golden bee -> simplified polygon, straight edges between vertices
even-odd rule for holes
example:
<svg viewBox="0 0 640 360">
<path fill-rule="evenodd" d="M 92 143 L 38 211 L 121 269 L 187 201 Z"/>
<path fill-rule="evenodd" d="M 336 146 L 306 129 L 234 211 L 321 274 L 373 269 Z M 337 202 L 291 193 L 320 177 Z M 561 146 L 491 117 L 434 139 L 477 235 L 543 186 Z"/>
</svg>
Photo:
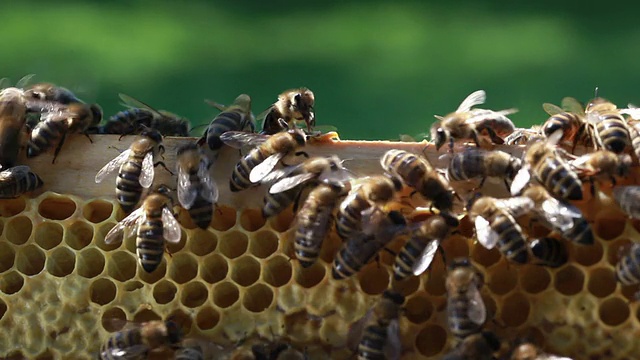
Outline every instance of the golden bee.
<svg viewBox="0 0 640 360">
<path fill-rule="evenodd" d="M 21 148 L 26 141 L 28 137 L 25 126 L 27 110 L 23 91 L 17 88 L 5 88 L 0 93 L 0 169 L 6 169 L 15 166 L 17 158 Z"/>
<path fill-rule="evenodd" d="M 286 342 L 280 341 L 271 341 L 267 342 L 263 342 L 255 344 L 251 347 L 252 359 L 259 360 L 307 360 L 306 355 Z"/>
<path fill-rule="evenodd" d="M 154 166 L 159 165 L 165 166 L 161 161 L 154 164 L 154 156 L 163 154 L 162 136 L 157 130 L 147 129 L 135 140 L 128 149 L 122 152 L 115 158 L 107 163 L 104 167 L 100 169 L 95 178 L 96 183 L 100 183 L 110 174 L 118 170 L 118 175 L 116 179 L 116 197 L 122 209 L 126 213 L 131 212 L 135 207 L 141 198 L 143 189 L 148 189 L 153 184 L 154 172 Z"/>
<path fill-rule="evenodd" d="M 628 176 L 632 165 L 632 159 L 630 155 L 626 154 L 619 155 L 607 150 L 599 150 L 579 157 L 569 162 L 571 166 L 575 168 L 578 175 L 586 178 L 590 181 L 591 193 L 595 195 L 595 188 L 594 181 L 598 178 L 605 178 L 611 182 L 615 187 L 616 181 L 616 177 L 624 177 Z"/>
<path fill-rule="evenodd" d="M 455 258 L 449 266 L 445 284 L 447 294 L 447 319 L 449 328 L 451 332 L 459 341 L 469 336 L 480 332 L 487 316 L 486 307 L 480 294 L 480 290 L 484 283 L 483 277 L 476 267 L 466 258 Z"/>
<path fill-rule="evenodd" d="M 511 109 L 496 111 L 481 109 L 472 109 L 472 107 L 485 103 L 486 98 L 486 94 L 484 90 L 479 90 L 469 95 L 461 104 L 456 111 L 445 116 L 436 116 L 437 120 L 431 127 L 431 138 L 435 143 L 436 149 L 439 150 L 442 146 L 448 142 L 450 151 L 453 151 L 454 142 L 458 140 L 466 140 L 470 139 L 474 141 L 479 148 L 481 146 L 480 137 L 482 132 L 486 132 L 493 143 L 498 144 L 504 144 L 503 138 L 512 133 L 515 129 L 515 125 L 507 116 L 518 111 L 515 109 Z"/>
<path fill-rule="evenodd" d="M 631 141 L 626 121 L 618 109 L 616 105 L 605 99 L 597 96 L 590 101 L 585 110 L 586 121 L 590 126 L 594 134 L 595 139 L 599 148 L 611 151 L 617 154 L 624 152 L 627 147 L 631 146 Z"/>
<path fill-rule="evenodd" d="M 123 94 L 118 95 L 128 109 L 120 112 L 113 116 L 109 120 L 105 125 L 102 132 L 108 134 L 118 134 L 125 135 L 144 131 L 144 128 L 150 128 L 158 130 L 164 136 L 180 136 L 184 137 L 189 136 L 190 126 L 189 120 L 172 113 L 162 110 L 158 110 L 130 96 Z"/>
<path fill-rule="evenodd" d="M 531 141 L 539 137 L 542 137 L 541 126 L 537 125 L 533 125 L 530 129 L 524 128 L 515 128 L 514 132 L 505 137 L 504 142 L 507 145 L 527 145 Z"/>
<path fill-rule="evenodd" d="M 616 265 L 616 278 L 621 284 L 626 286 L 640 284 L 640 244 L 637 243 L 632 245 L 626 254 L 621 257 Z"/>
<path fill-rule="evenodd" d="M 543 108 L 550 116 L 542 126 L 541 131 L 547 138 L 557 131 L 561 131 L 562 135 L 559 142 L 567 142 L 572 144 L 574 149 L 580 140 L 580 134 L 584 133 L 584 129 L 586 125 L 583 108 L 581 104 L 577 104 L 574 98 L 567 97 L 562 100 L 562 108 L 552 104 L 548 103 L 543 104 Z"/>
<path fill-rule="evenodd" d="M 272 135 L 278 132 L 286 130 L 294 126 L 296 121 L 304 121 L 310 133 L 315 125 L 314 103 L 315 99 L 314 94 L 310 89 L 302 88 L 286 90 L 278 96 L 278 101 L 274 104 L 257 118 L 264 118 L 262 130 L 262 134 Z M 288 125 L 283 127 L 283 122 Z"/>
<path fill-rule="evenodd" d="M 192 219 L 197 226 L 203 229 L 207 229 L 212 220 L 213 212 L 213 205 L 217 202 L 219 193 L 216 183 L 211 179 L 210 168 L 211 164 L 206 156 L 204 156 L 197 145 L 190 142 L 178 148 L 176 164 L 178 177 L 177 185 L 177 195 L 179 202 L 189 213 Z"/>
<path fill-rule="evenodd" d="M 255 129 L 255 119 L 251 111 L 251 98 L 245 94 L 240 94 L 231 105 L 225 106 L 215 103 L 210 103 L 221 111 L 211 122 L 200 139 L 199 144 L 207 144 L 209 149 L 213 151 L 218 151 L 224 144 L 220 137 L 224 133 L 230 131 L 241 131 L 254 133 Z"/>
<path fill-rule="evenodd" d="M 58 86 L 52 83 L 43 83 L 45 82 L 31 85 L 25 91 L 25 96 L 28 98 L 58 103 L 63 105 L 67 105 L 73 103 L 83 103 L 73 92 L 66 88 Z"/>
<path fill-rule="evenodd" d="M 107 233 L 105 237 L 105 243 L 109 244 L 121 241 L 123 233 L 130 234 L 136 232 L 136 251 L 140 265 L 146 272 L 151 273 L 158 267 L 162 260 L 165 248 L 165 242 L 178 243 L 181 238 L 181 229 L 172 212 L 173 203 L 168 193 L 168 188 L 161 186 L 157 191 L 147 196 L 140 207 L 126 217 Z"/>
<path fill-rule="evenodd" d="M 640 159 L 640 108 L 632 104 L 628 104 L 628 108 L 624 109 L 620 109 L 620 113 L 629 115 L 629 119 L 627 121 L 627 126 L 629 133 L 631 144 L 637 159 Z"/>
<path fill-rule="evenodd" d="M 100 348 L 100 359 L 105 360 L 128 359 L 134 359 L 147 356 L 152 352 L 166 347 L 170 347 L 179 343 L 182 337 L 181 330 L 175 322 L 171 321 L 161 321 L 157 320 L 143 323 L 127 329 L 113 333 Z"/>
<path fill-rule="evenodd" d="M 466 360 L 470 359 L 477 360 L 495 360 L 494 353 L 498 351 L 501 346 L 501 342 L 493 332 L 487 331 L 482 331 L 468 336 L 458 343 L 457 346 L 444 356 L 441 360 Z"/>
<path fill-rule="evenodd" d="M 30 170 L 29 166 L 23 165 L 12 167 L 0 172 L 0 199 L 15 198 L 25 193 L 33 191 L 43 186 L 43 182 L 39 176 Z"/>
<path fill-rule="evenodd" d="M 450 161 L 447 171 L 448 180 L 461 181 L 477 178 L 482 178 L 478 188 L 482 187 L 487 177 L 502 178 L 508 190 L 510 187 L 507 180 L 512 181 L 522 166 L 522 161 L 508 153 L 498 150 L 488 151 L 472 148 L 468 148 L 464 152 L 454 154 Z"/>
<path fill-rule="evenodd" d="M 613 195 L 614 199 L 620 208 L 630 217 L 636 219 L 640 219 L 640 186 L 618 186 L 613 189 Z"/>
<path fill-rule="evenodd" d="M 564 265 L 568 260 L 568 252 L 564 243 L 554 238 L 546 237 L 544 238 L 532 240 L 529 245 L 531 250 L 531 254 L 536 260 L 536 264 L 554 268 Z"/>
<path fill-rule="evenodd" d="M 571 358 L 554 355 L 546 353 L 539 347 L 531 342 L 526 341 L 522 341 L 514 347 L 512 350 L 508 359 L 513 360 L 572 360 Z"/>
</svg>

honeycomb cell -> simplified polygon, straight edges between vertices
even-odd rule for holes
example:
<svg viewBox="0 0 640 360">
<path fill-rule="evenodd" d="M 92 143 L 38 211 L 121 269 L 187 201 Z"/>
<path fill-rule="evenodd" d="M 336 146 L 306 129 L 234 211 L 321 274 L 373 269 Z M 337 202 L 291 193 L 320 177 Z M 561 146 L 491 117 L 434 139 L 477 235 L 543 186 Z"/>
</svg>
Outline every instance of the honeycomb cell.
<svg viewBox="0 0 640 360">
<path fill-rule="evenodd" d="M 295 278 L 296 283 L 305 288 L 312 288 L 319 284 L 325 277 L 326 273 L 326 267 L 317 262 L 311 266 L 307 268 L 299 267 L 295 273 L 294 280 Z M 265 274 L 265 281 L 270 284 L 272 283 L 268 281 L 267 282 Z M 273 268 L 266 271 L 272 272 Z"/>
<path fill-rule="evenodd" d="M 632 285 L 630 286 L 621 286 L 621 294 L 630 301 L 635 302 L 637 302 L 638 297 L 640 296 L 640 285 Z"/>
<path fill-rule="evenodd" d="M 221 254 L 230 259 L 236 258 L 240 256 L 246 252 L 248 244 L 248 237 L 243 233 L 239 231 L 232 231 L 224 234 L 220 240 L 219 245 L 219 250 Z"/>
<path fill-rule="evenodd" d="M 45 250 L 49 250 L 57 246 L 61 243 L 63 236 L 64 231 L 62 225 L 54 222 L 45 221 L 36 226 L 34 233 L 34 240 L 39 246 Z"/>
<path fill-rule="evenodd" d="M 541 266 L 533 265 L 524 265 L 519 269 L 518 273 L 520 277 L 519 281 L 522 288 L 525 291 L 532 294 L 536 294 L 543 291 L 548 288 L 551 281 L 551 277 L 547 269 Z"/>
<path fill-rule="evenodd" d="M 13 266 L 15 259 L 15 252 L 13 248 L 6 242 L 0 241 L 0 273 L 4 272 L 8 270 Z"/>
<path fill-rule="evenodd" d="M 94 200 L 89 202 L 84 206 L 82 211 L 83 217 L 92 223 L 96 224 L 106 220 L 110 217 L 113 212 L 113 203 L 103 200 Z"/>
<path fill-rule="evenodd" d="M 94 231 L 91 225 L 83 221 L 76 221 L 68 227 L 68 230 L 65 237 L 65 242 L 72 248 L 76 250 L 80 250 L 90 244 L 92 240 Z"/>
<path fill-rule="evenodd" d="M 162 280 L 156 284 L 153 289 L 153 296 L 157 304 L 166 304 L 171 302 L 175 297 L 178 291 L 176 285 L 171 282 L 167 280 Z"/>
<path fill-rule="evenodd" d="M 268 257 L 277 251 L 279 240 L 276 234 L 271 231 L 265 230 L 252 235 L 252 239 L 249 244 L 249 252 L 258 258 L 262 258 L 263 259 Z"/>
<path fill-rule="evenodd" d="M 20 213 L 26 209 L 26 202 L 24 197 L 20 197 L 13 199 L 4 199 L 0 200 L 0 217 L 8 218 L 16 215 Z"/>
<path fill-rule="evenodd" d="M 487 285 L 491 290 L 494 294 L 502 295 L 507 293 L 514 289 L 517 284 L 517 271 L 509 271 L 509 266 L 513 266 L 506 262 L 502 262 L 497 265 L 491 270 L 490 275 L 487 280 L 485 279 Z"/>
<path fill-rule="evenodd" d="M 101 318 L 101 324 L 103 328 L 108 332 L 118 331 L 123 328 L 126 323 L 127 317 L 125 311 L 118 307 L 112 307 L 114 308 L 109 308 L 104 311 Z"/>
<path fill-rule="evenodd" d="M 208 306 L 199 310 L 196 315 L 196 326 L 201 330 L 209 330 L 214 328 L 218 324 L 220 320 L 220 316 L 219 312 L 212 307 Z"/>
<path fill-rule="evenodd" d="M 263 216 L 260 209 L 246 209 L 241 212 L 240 217 L 240 226 L 245 230 L 249 232 L 253 232 L 263 227 L 266 221 Z"/>
<path fill-rule="evenodd" d="M 125 283 L 123 289 L 127 292 L 133 292 L 137 290 L 142 289 L 144 286 L 145 285 L 141 282 L 136 280 L 132 280 Z"/>
<path fill-rule="evenodd" d="M 10 271 L 2 276 L 0 279 L 0 290 L 5 294 L 10 295 L 16 293 L 21 290 L 24 284 L 24 280 L 23 276 L 16 271 Z"/>
<path fill-rule="evenodd" d="M 432 304 L 430 300 L 422 295 L 417 295 L 412 297 L 407 300 L 404 306 L 404 314 L 411 323 L 418 324 L 428 321 L 432 314 L 434 309 Z"/>
<path fill-rule="evenodd" d="M 45 255 L 43 251 L 39 248 L 33 244 L 29 244 L 22 248 L 17 251 L 16 260 L 16 266 L 18 270 L 22 273 L 26 275 L 32 276 L 38 274 L 43 270 L 45 263 Z"/>
<path fill-rule="evenodd" d="M 173 256 L 171 259 L 169 267 L 169 278 L 173 279 L 177 284 L 183 284 L 195 278 L 197 274 L 198 268 L 198 263 L 195 257 L 187 253 L 181 253 Z"/>
<path fill-rule="evenodd" d="M 108 276 L 118 281 L 124 282 L 131 279 L 135 276 L 137 267 L 137 260 L 135 256 L 128 252 L 124 251 L 117 251 L 109 255 L 107 270 Z"/>
<path fill-rule="evenodd" d="M 263 273 L 263 280 L 274 287 L 279 287 L 284 285 L 288 283 L 292 276 L 292 266 L 290 262 L 286 257 L 282 256 L 275 256 L 267 261 Z"/>
<path fill-rule="evenodd" d="M 269 223 L 272 229 L 279 233 L 286 232 L 290 228 L 292 223 L 294 219 L 294 214 L 291 208 L 289 208 L 270 219 Z"/>
<path fill-rule="evenodd" d="M 51 252 L 47 258 L 46 265 L 47 271 L 52 275 L 58 277 L 63 277 L 69 275 L 74 269 L 76 264 L 76 260 L 75 253 L 67 247 L 60 247 L 55 249 Z"/>
<path fill-rule="evenodd" d="M 424 284 L 425 291 L 431 295 L 439 296 L 445 294 L 446 290 L 445 285 L 446 272 L 443 265 L 441 260 L 436 257 L 430 267 L 427 273 L 427 279 Z"/>
<path fill-rule="evenodd" d="M 46 350 L 46 351 L 42 353 L 37 355 L 35 358 L 35 360 L 52 360 L 56 359 L 56 355 L 49 350 Z"/>
<path fill-rule="evenodd" d="M 591 269 L 588 279 L 587 287 L 589 292 L 597 297 L 602 298 L 607 296 L 611 294 L 615 291 L 617 285 L 615 275 L 612 269 L 606 268 L 597 268 L 595 269 Z"/>
<path fill-rule="evenodd" d="M 0 298 L 0 320 L 2 320 L 7 312 L 8 308 L 6 303 Z"/>
<path fill-rule="evenodd" d="M 116 285 L 112 281 L 107 278 L 101 278 L 92 282 L 89 289 L 90 297 L 91 301 L 99 305 L 105 305 L 109 303 L 115 299 L 117 290 Z"/>
<path fill-rule="evenodd" d="M 5 238 L 9 241 L 14 244 L 19 245 L 26 243 L 30 236 L 32 231 L 32 222 L 28 217 L 24 216 L 16 216 L 8 221 L 4 230 Z"/>
<path fill-rule="evenodd" d="M 584 281 L 584 274 L 581 270 L 576 267 L 572 265 L 568 265 L 560 270 L 555 274 L 555 281 L 554 283 L 556 290 L 565 295 L 575 295 L 583 289 Z"/>
<path fill-rule="evenodd" d="M 357 274 L 361 288 L 366 294 L 373 295 L 381 294 L 385 290 L 388 288 L 390 280 L 389 272 L 386 267 L 384 267 L 374 262 L 367 265 Z"/>
<path fill-rule="evenodd" d="M 623 232 L 625 228 L 626 222 L 626 218 L 619 216 L 613 217 L 606 214 L 597 218 L 594 224 L 593 229 L 595 235 L 600 238 L 604 240 L 611 240 L 616 238 L 620 236 Z"/>
<path fill-rule="evenodd" d="M 219 231 L 223 232 L 228 230 L 235 225 L 236 221 L 237 214 L 235 209 L 230 207 L 218 205 L 215 210 L 213 216 L 211 227 Z"/>
<path fill-rule="evenodd" d="M 206 301 L 208 296 L 208 292 L 207 288 L 204 284 L 200 282 L 195 281 L 189 283 L 185 285 L 181 291 L 181 297 L 180 299 L 182 304 L 190 308 L 195 308 L 200 306 Z"/>
<path fill-rule="evenodd" d="M 205 281 L 212 284 L 218 282 L 222 280 L 227 276 L 228 268 L 227 260 L 219 254 L 212 254 L 201 261 L 200 266 L 200 277 Z"/>
<path fill-rule="evenodd" d="M 631 221 L 631 225 L 636 231 L 636 232 L 640 233 L 640 219 L 632 219 Z"/>
<path fill-rule="evenodd" d="M 396 281 L 395 278 L 392 282 L 392 288 L 405 296 L 409 296 L 417 291 L 420 285 L 420 277 L 416 276 L 411 276 L 401 281 Z"/>
<path fill-rule="evenodd" d="M 242 302 L 243 306 L 248 310 L 255 313 L 259 313 L 265 310 L 270 306 L 273 301 L 274 294 L 270 287 L 264 284 L 259 283 L 252 286 L 247 289 L 243 297 Z"/>
<path fill-rule="evenodd" d="M 178 207 L 176 213 L 176 209 L 174 206 L 174 213 L 176 219 L 180 224 L 183 228 L 187 229 L 192 230 L 197 228 L 197 226 L 193 221 L 187 210 L 181 207 Z M 204 231 L 206 230 L 201 230 Z"/>
<path fill-rule="evenodd" d="M 199 230 L 192 231 L 189 240 L 189 249 L 192 254 L 199 256 L 203 256 L 207 255 L 211 253 L 216 249 L 217 243 L 217 237 L 212 232 L 208 231 Z"/>
<path fill-rule="evenodd" d="M 159 315 L 149 307 L 150 308 L 144 308 L 136 313 L 133 318 L 133 322 L 138 323 L 148 322 L 151 321 L 162 320 L 162 317 Z"/>
<path fill-rule="evenodd" d="M 59 195 L 51 194 L 41 201 L 38 209 L 38 213 L 44 218 L 54 220 L 63 220 L 68 218 L 72 216 L 76 210 L 76 203 L 69 198 Z"/>
<path fill-rule="evenodd" d="M 572 247 L 573 257 L 576 262 L 581 265 L 586 266 L 591 266 L 595 264 L 601 260 L 603 256 L 603 248 L 600 242 L 596 241 L 594 244 L 585 246 L 580 245 L 576 245 Z"/>
<path fill-rule="evenodd" d="M 415 340 L 415 346 L 419 353 L 424 356 L 434 356 L 440 354 L 443 350 L 447 341 L 447 333 L 445 329 L 440 326 L 433 324 L 431 324 L 424 327 L 418 334 Z"/>
<path fill-rule="evenodd" d="M 116 241 L 112 243 L 108 244 L 104 241 L 106 234 L 117 224 L 109 222 L 98 226 L 98 228 L 95 237 L 95 244 L 101 249 L 105 251 L 112 251 L 116 249 L 120 246 L 120 242 Z"/>
<path fill-rule="evenodd" d="M 182 331 L 183 334 L 188 335 L 193 325 L 192 314 L 191 316 L 192 311 L 186 312 L 180 309 L 177 309 L 170 313 L 169 313 L 165 320 L 170 320 L 177 324 Z M 163 357 L 168 359 L 168 356 Z"/>
<path fill-rule="evenodd" d="M 231 282 L 226 281 L 216 285 L 213 291 L 213 298 L 214 304 L 220 308 L 227 308 L 231 306 L 237 302 L 239 298 L 239 292 L 238 287 Z"/>
<path fill-rule="evenodd" d="M 174 254 L 182 250 L 186 244 L 187 236 L 184 230 L 182 228 L 181 230 L 181 238 L 179 242 L 175 243 L 165 242 L 166 246 L 166 249 L 169 254 Z"/>
<path fill-rule="evenodd" d="M 467 239 L 458 235 L 456 235 L 449 238 L 441 244 L 443 250 L 448 258 L 469 257 L 469 244 Z"/>
<path fill-rule="evenodd" d="M 605 300 L 600 303 L 599 310 L 599 317 L 602 322 L 607 325 L 612 326 L 618 326 L 625 322 L 630 316 L 630 311 L 628 303 L 622 299 L 617 297 L 613 297 Z"/>
<path fill-rule="evenodd" d="M 231 279 L 237 284 L 244 287 L 249 286 L 256 282 L 259 278 L 261 269 L 260 268 L 260 263 L 250 256 L 243 256 L 233 261 L 231 268 Z"/>
<path fill-rule="evenodd" d="M 529 316 L 530 310 L 530 304 L 527 298 L 523 294 L 516 292 L 505 297 L 502 302 L 501 307 L 501 317 L 503 322 L 508 326 L 517 327 L 525 323 Z"/>
<path fill-rule="evenodd" d="M 477 243 L 472 246 L 471 255 L 472 260 L 477 263 L 487 268 L 493 265 L 499 261 L 502 257 L 502 256 L 497 248 L 494 248 L 490 250 L 486 249 L 485 247 L 478 243 Z"/>
<path fill-rule="evenodd" d="M 79 252 L 77 262 L 77 270 L 79 275 L 86 278 L 92 278 L 102 273 L 104 269 L 105 265 L 105 258 L 101 251 L 95 248 L 88 248 L 90 249 L 85 249 Z"/>
</svg>

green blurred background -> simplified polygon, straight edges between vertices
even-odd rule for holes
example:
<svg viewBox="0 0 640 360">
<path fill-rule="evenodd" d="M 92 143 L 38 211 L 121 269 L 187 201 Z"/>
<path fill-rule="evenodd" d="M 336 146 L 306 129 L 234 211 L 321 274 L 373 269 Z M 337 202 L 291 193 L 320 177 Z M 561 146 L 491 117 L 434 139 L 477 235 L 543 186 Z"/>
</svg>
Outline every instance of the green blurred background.
<svg viewBox="0 0 640 360">
<path fill-rule="evenodd" d="M 464 97 L 476 89 L 486 89 L 488 96 L 486 107 L 497 110 L 516 106 L 521 111 L 511 117 L 521 127 L 544 121 L 546 117 L 540 105 L 544 102 L 558 103 L 565 95 L 587 100 L 599 85 L 601 95 L 623 106 L 628 102 L 640 103 L 640 34 L 638 5 L 600 3 L 589 6 L 579 1 L 569 5 L 556 1 L 515 2 L 511 1 L 406 2 L 362 1 L 283 2 L 279 1 L 151 1 L 93 2 L 5 1 L 0 12 L 0 26 L 3 36 L 1 75 L 15 81 L 27 73 L 37 73 L 36 81 L 50 81 L 68 87 L 84 99 L 102 104 L 107 117 L 121 110 L 117 93 L 123 92 L 158 108 L 176 112 L 191 119 L 193 124 L 208 123 L 216 113 L 202 101 L 207 98 L 227 104 L 244 91 L 252 96 L 254 113 L 259 113 L 275 101 L 278 93 L 288 88 L 306 86 L 315 91 L 317 123 L 337 126 L 343 139 L 392 139 L 403 133 L 415 135 L 427 131 L 435 115 L 453 111 Z"/>
</svg>

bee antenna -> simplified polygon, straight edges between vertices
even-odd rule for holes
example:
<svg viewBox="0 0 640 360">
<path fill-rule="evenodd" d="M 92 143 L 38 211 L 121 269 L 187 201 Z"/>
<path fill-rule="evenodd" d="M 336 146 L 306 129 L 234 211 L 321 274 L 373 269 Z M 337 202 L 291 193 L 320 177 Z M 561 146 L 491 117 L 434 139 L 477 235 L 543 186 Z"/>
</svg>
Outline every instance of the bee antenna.
<svg viewBox="0 0 640 360">
<path fill-rule="evenodd" d="M 597 98 L 598 96 L 598 92 L 599 88 L 597 85 L 595 88 L 594 94 L 595 96 L 593 97 Z"/>
</svg>

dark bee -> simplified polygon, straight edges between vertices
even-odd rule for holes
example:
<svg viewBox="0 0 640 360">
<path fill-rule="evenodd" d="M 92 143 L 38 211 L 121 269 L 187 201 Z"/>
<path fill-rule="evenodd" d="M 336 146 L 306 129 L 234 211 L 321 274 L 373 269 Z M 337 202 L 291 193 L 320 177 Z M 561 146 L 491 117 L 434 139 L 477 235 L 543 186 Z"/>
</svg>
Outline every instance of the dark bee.
<svg viewBox="0 0 640 360">
<path fill-rule="evenodd" d="M 620 259 L 616 265 L 616 279 L 623 285 L 635 285 L 640 283 L 640 244 L 633 244 L 628 252 L 623 256 Z"/>
<path fill-rule="evenodd" d="M 594 129 L 595 139 L 599 148 L 611 151 L 617 154 L 624 152 L 627 147 L 632 145 L 626 121 L 614 104 L 603 98 L 597 97 L 590 101 L 585 110 L 586 120 L 589 125 Z"/>
<path fill-rule="evenodd" d="M 618 205 L 628 216 L 636 219 L 640 218 L 640 186 L 618 186 L 613 189 L 613 196 Z"/>
<path fill-rule="evenodd" d="M 506 152 L 496 150 L 492 151 L 486 151 L 473 148 L 469 148 L 463 152 L 454 154 L 450 162 L 447 172 L 449 180 L 458 181 L 468 180 L 478 178 L 482 179 L 479 185 L 480 189 L 487 177 L 495 177 L 503 179 L 508 190 L 510 188 L 506 180 L 513 180 L 517 173 L 522 168 L 522 161 Z"/>
<path fill-rule="evenodd" d="M 511 352 L 510 356 L 507 358 L 510 360 L 572 360 L 571 358 L 554 355 L 545 353 L 541 348 L 530 342 L 526 341 L 520 341 Z"/>
<path fill-rule="evenodd" d="M 43 182 L 38 175 L 32 172 L 28 166 L 22 165 L 6 169 L 0 172 L 0 198 L 4 199 L 9 198 L 15 198 L 25 193 L 33 191 L 39 188 L 43 185 Z"/>
<path fill-rule="evenodd" d="M 67 89 L 51 83 L 38 83 L 28 87 L 25 91 L 25 96 L 28 98 L 58 103 L 64 105 L 68 105 L 74 103 L 83 103 L 74 93 Z"/>
<path fill-rule="evenodd" d="M 135 231 L 137 235 L 136 240 L 136 250 L 139 262 L 143 269 L 149 273 L 153 272 L 159 265 L 163 257 L 165 246 L 165 242 L 178 243 L 181 238 L 181 229 L 171 210 L 173 206 L 172 200 L 168 195 L 168 190 L 164 187 L 160 187 L 157 192 L 151 194 L 144 199 L 142 206 L 126 217 L 107 233 L 105 237 L 105 243 L 110 244 L 122 240 L 122 234 L 126 229 L 131 228 L 130 233 Z"/>
<path fill-rule="evenodd" d="M 579 157 L 568 163 L 575 168 L 578 175 L 583 178 L 588 178 L 590 182 L 591 193 L 595 195 L 595 187 L 594 182 L 596 178 L 605 178 L 611 181 L 615 187 L 616 181 L 616 176 L 621 177 L 625 177 L 629 175 L 630 170 L 632 163 L 632 159 L 630 155 L 626 154 L 619 155 L 607 150 L 599 150 Z"/>
<path fill-rule="evenodd" d="M 563 99 L 563 108 L 547 103 L 543 104 L 543 108 L 550 116 L 542 126 L 542 132 L 547 138 L 557 131 L 561 131 L 562 135 L 559 141 L 571 143 L 575 148 L 580 139 L 579 134 L 582 132 L 585 125 L 585 120 L 581 104 L 576 108 L 575 103 L 575 99 L 567 97 Z"/>
<path fill-rule="evenodd" d="M 210 164 L 209 160 L 202 154 L 198 146 L 194 143 L 189 143 L 180 147 L 177 151 L 177 162 L 176 160 L 178 179 L 177 195 L 180 203 L 189 213 L 192 219 L 197 226 L 203 229 L 207 228 L 211 222 L 213 213 L 213 204 L 217 203 L 218 195 L 218 189 L 209 172 Z"/>
<path fill-rule="evenodd" d="M 19 88 L 5 88 L 0 93 L 0 169 L 6 169 L 15 166 L 20 149 L 26 141 L 28 136 L 25 128 L 26 114 L 26 106 L 24 94 Z"/>
<path fill-rule="evenodd" d="M 497 111 L 481 109 L 470 109 L 474 106 L 479 105 L 484 103 L 486 99 L 486 94 L 482 89 L 469 95 L 460 105 L 456 111 L 445 116 L 435 116 L 438 120 L 431 126 L 431 138 L 435 143 L 436 149 L 439 150 L 447 141 L 452 152 L 455 140 L 472 139 L 479 148 L 481 145 L 479 137 L 482 131 L 486 131 L 494 144 L 504 144 L 503 138 L 512 133 L 515 129 L 513 122 L 506 116 L 514 113 L 518 110 L 512 109 Z"/>
<path fill-rule="evenodd" d="M 163 110 L 157 110 L 146 104 L 125 94 L 119 94 L 122 101 L 129 109 L 122 111 L 111 117 L 100 132 L 107 134 L 118 134 L 125 135 L 134 133 L 138 133 L 146 128 L 151 128 L 157 130 L 164 136 L 180 136 L 184 137 L 189 136 L 190 125 L 188 120 L 177 115 Z"/>
<path fill-rule="evenodd" d="M 136 326 L 132 328 L 113 333 L 100 348 L 100 359 L 105 360 L 128 359 L 135 359 L 148 356 L 150 352 L 179 343 L 182 336 L 181 331 L 177 324 L 171 321 L 150 321 Z"/>
<path fill-rule="evenodd" d="M 480 272 L 470 262 L 468 258 L 456 258 L 449 266 L 445 284 L 447 292 L 447 316 L 449 328 L 451 332 L 457 339 L 461 340 L 471 335 L 479 333 L 486 319 L 486 309 L 479 290 L 483 286 L 484 280 Z"/>
<path fill-rule="evenodd" d="M 568 260 L 568 252 L 564 243 L 556 239 L 545 237 L 546 238 L 536 239 L 529 244 L 532 256 L 537 260 L 536 264 L 555 268 L 564 265 Z"/>
<path fill-rule="evenodd" d="M 306 356 L 300 351 L 296 349 L 286 342 L 280 341 L 270 341 L 256 344 L 251 347 L 251 352 L 254 360 L 305 360 Z M 237 358 L 233 357 L 231 358 L 235 359 Z"/>
<path fill-rule="evenodd" d="M 522 128 L 516 128 L 515 131 L 506 137 L 505 136 L 504 143 L 507 145 L 525 145 L 529 143 L 533 139 L 541 136 L 541 127 L 538 125 L 533 125 L 530 129 Z"/>
<path fill-rule="evenodd" d="M 629 115 L 630 118 L 627 121 L 627 126 L 632 146 L 637 159 L 640 159 L 640 108 L 632 104 L 628 104 L 628 109 L 620 109 L 620 113 Z"/>
<path fill-rule="evenodd" d="M 495 358 L 493 354 L 499 350 L 501 346 L 500 341 L 494 333 L 489 331 L 482 331 L 468 336 L 458 343 L 457 346 L 448 353 L 441 359 L 446 360 L 466 360 L 470 359 L 477 360 L 494 360 Z"/>
<path fill-rule="evenodd" d="M 497 245 L 500 252 L 510 260 L 519 263 L 526 263 L 528 259 L 528 250 L 527 243 L 521 228 L 514 218 L 525 214 L 534 208 L 534 202 L 530 199 L 526 197 L 517 197 L 506 199 L 497 199 L 485 196 L 475 200 L 469 210 L 469 215 L 470 219 L 475 225 L 477 239 L 486 249 L 492 249 Z"/>
<path fill-rule="evenodd" d="M 202 137 L 199 141 L 199 144 L 207 144 L 210 150 L 215 151 L 219 150 L 224 144 L 220 137 L 224 132 L 233 131 L 255 132 L 255 120 L 251 110 L 251 98 L 245 94 L 241 94 L 235 100 L 232 105 L 226 107 L 215 103 L 212 104 L 221 111 L 211 122 L 205 131 Z"/>
<path fill-rule="evenodd" d="M 143 188 L 148 188 L 152 186 L 154 175 L 154 166 L 160 164 L 164 166 L 163 162 L 153 163 L 154 156 L 162 154 L 164 151 L 162 144 L 162 135 L 156 130 L 149 129 L 145 131 L 132 143 L 130 147 L 108 163 L 98 172 L 95 178 L 96 183 L 100 183 L 110 174 L 119 169 L 116 181 L 116 197 L 122 209 L 126 213 L 131 212 L 139 201 L 141 197 Z"/>
<path fill-rule="evenodd" d="M 313 92 L 306 88 L 286 90 L 278 96 L 278 101 L 263 113 L 258 116 L 258 118 L 264 118 L 262 130 L 261 134 L 271 135 L 292 127 L 296 121 L 304 121 L 310 133 L 315 125 L 314 101 L 315 101 Z M 283 122 L 288 125 L 283 127 Z"/>
</svg>

